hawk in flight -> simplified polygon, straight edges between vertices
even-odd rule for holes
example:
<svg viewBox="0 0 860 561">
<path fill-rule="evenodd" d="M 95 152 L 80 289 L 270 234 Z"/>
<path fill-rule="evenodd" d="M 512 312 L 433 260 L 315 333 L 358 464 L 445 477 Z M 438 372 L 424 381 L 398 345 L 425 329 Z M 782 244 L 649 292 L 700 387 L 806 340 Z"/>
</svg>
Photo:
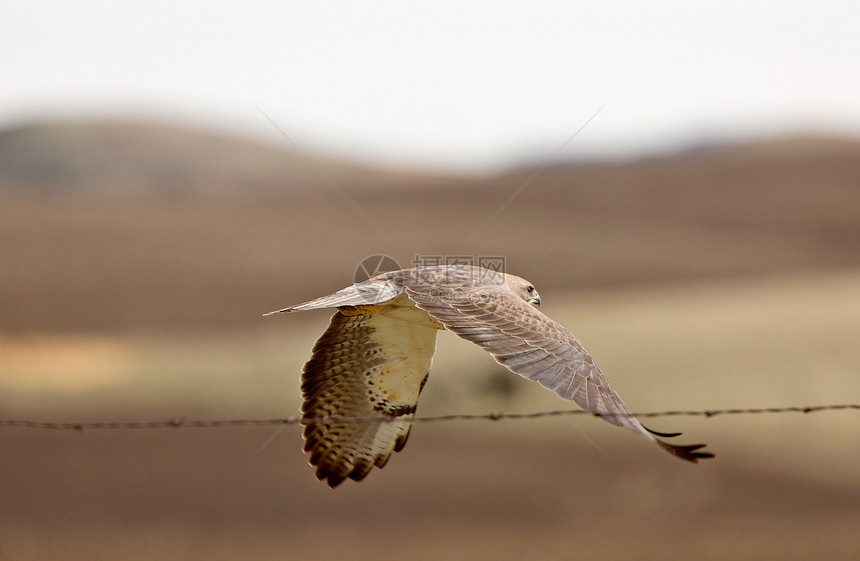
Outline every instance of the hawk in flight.
<svg viewBox="0 0 860 561">
<path fill-rule="evenodd" d="M 324 308 L 338 308 L 325 332 L 316 342 L 302 373 L 303 415 L 305 419 L 335 418 L 333 422 L 307 424 L 304 429 L 304 450 L 310 454 L 309 463 L 316 467 L 316 477 L 334 488 L 347 478 L 362 480 L 374 466 L 383 467 L 393 452 L 401 450 L 407 441 L 419 396 L 430 371 L 437 331 L 444 328 L 488 351 L 496 361 L 511 371 L 536 382 L 614 425 L 626 427 L 678 457 L 693 462 L 714 456 L 701 445 L 677 445 L 661 440 L 681 433 L 658 433 L 643 426 L 633 415 L 575 336 L 568 330 L 539 311 L 540 297 L 532 284 L 519 277 L 474 266 L 452 265 L 408 269 L 384 273 L 321 298 L 265 315 Z M 362 422 L 336 422 L 337 418 L 362 417 Z"/>
</svg>

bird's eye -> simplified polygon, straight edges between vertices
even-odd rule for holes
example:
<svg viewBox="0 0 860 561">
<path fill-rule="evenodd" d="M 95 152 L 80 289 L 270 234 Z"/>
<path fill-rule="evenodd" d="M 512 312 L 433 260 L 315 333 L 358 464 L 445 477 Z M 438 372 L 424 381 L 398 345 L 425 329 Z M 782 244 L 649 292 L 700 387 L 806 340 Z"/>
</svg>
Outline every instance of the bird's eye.
<svg viewBox="0 0 860 561">
<path fill-rule="evenodd" d="M 528 293 L 530 293 L 534 292 L 535 289 L 534 286 L 530 285 L 529 284 L 526 288 Z"/>
</svg>

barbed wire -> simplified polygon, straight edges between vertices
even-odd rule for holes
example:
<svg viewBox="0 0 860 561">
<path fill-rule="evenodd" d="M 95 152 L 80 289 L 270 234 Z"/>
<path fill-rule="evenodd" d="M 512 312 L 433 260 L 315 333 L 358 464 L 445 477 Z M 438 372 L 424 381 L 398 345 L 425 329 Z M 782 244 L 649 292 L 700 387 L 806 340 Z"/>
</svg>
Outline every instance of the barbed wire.
<svg viewBox="0 0 860 561">
<path fill-rule="evenodd" d="M 181 428 L 185 427 L 200 428 L 212 428 L 256 426 L 366 423 L 405 421 L 404 417 L 387 416 L 306 418 L 302 416 L 289 416 L 280 418 L 254 419 L 188 420 L 183 417 L 174 417 L 167 420 L 143 421 L 78 421 L 68 422 L 38 421 L 22 419 L 0 419 L 0 427 L 16 427 L 61 430 Z M 847 410 L 860 410 L 860 404 L 832 404 L 828 405 L 816 405 L 758 408 L 737 408 L 698 410 L 672 410 L 666 411 L 603 415 L 604 417 L 613 416 L 645 418 L 679 416 L 696 416 L 708 418 L 716 416 L 737 415 L 797 413 L 805 414 L 824 411 Z M 476 420 L 520 420 L 562 416 L 585 415 L 594 415 L 589 412 L 581 410 L 556 410 L 527 413 L 453 414 L 419 417 L 414 417 L 410 421 L 419 422 L 469 421 Z"/>
</svg>

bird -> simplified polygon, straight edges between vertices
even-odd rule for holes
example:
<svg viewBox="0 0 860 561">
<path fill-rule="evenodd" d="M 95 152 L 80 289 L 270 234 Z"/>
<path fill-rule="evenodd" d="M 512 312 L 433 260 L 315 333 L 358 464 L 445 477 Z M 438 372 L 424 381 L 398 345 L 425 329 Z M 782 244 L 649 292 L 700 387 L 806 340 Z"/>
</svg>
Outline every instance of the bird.
<svg viewBox="0 0 860 561">
<path fill-rule="evenodd" d="M 382 468 L 394 452 L 402 451 L 408 439 L 420 394 L 429 376 L 438 331 L 445 329 L 487 351 L 500 364 L 512 372 L 537 383 L 609 423 L 629 429 L 677 457 L 692 462 L 714 457 L 703 444 L 677 445 L 662 440 L 682 434 L 651 431 L 637 420 L 573 333 L 538 310 L 542 299 L 532 283 L 506 272 L 470 265 L 435 265 L 385 272 L 326 296 L 264 314 L 265 316 L 317 309 L 337 308 L 326 330 L 315 343 L 311 357 L 303 367 L 301 379 L 304 451 L 308 453 L 316 478 L 334 488 L 347 479 L 362 481 L 375 467 Z"/>
</svg>

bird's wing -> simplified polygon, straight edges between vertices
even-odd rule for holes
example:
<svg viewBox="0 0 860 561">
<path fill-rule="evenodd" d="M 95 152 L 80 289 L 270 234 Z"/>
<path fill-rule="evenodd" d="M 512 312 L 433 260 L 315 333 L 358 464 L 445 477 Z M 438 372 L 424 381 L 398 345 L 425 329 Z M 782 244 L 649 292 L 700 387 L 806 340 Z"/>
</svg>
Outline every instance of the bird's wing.
<svg viewBox="0 0 860 561">
<path fill-rule="evenodd" d="M 316 477 L 334 487 L 348 477 L 356 481 L 364 478 L 374 466 L 382 467 L 393 452 L 403 449 L 409 434 L 419 395 L 429 373 L 439 323 L 403 296 L 385 304 L 343 308 L 333 315 L 328 328 L 315 344 L 312 356 L 304 367 L 302 376 L 303 416 L 307 419 L 362 417 L 363 422 L 334 422 L 306 424 L 304 431 L 304 450 L 310 454 L 309 462 L 316 467 Z M 395 421 L 385 420 L 389 417 L 397 417 Z"/>
<path fill-rule="evenodd" d="M 498 276 L 488 276 L 481 281 L 458 274 L 406 270 L 395 280 L 405 288 L 405 293 L 419 307 L 441 322 L 446 329 L 488 351 L 496 361 L 515 373 L 534 381 L 612 424 L 625 427 L 642 436 L 657 443 L 670 452 L 684 459 L 692 461 L 713 456 L 707 452 L 696 452 L 705 445 L 673 445 L 658 439 L 653 435 L 668 437 L 677 435 L 656 433 L 645 427 L 636 419 L 590 356 L 572 333 L 511 292 Z"/>
<path fill-rule="evenodd" d="M 391 301 L 402 293 L 402 288 L 384 278 L 376 277 L 361 283 L 357 283 L 336 292 L 336 293 L 293 306 L 266 313 L 265 316 L 288 312 L 348 306 L 363 306 L 379 304 Z"/>
</svg>

